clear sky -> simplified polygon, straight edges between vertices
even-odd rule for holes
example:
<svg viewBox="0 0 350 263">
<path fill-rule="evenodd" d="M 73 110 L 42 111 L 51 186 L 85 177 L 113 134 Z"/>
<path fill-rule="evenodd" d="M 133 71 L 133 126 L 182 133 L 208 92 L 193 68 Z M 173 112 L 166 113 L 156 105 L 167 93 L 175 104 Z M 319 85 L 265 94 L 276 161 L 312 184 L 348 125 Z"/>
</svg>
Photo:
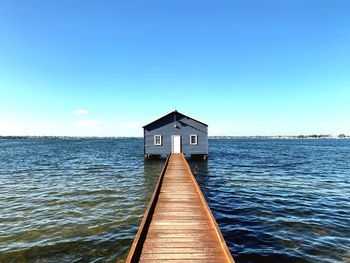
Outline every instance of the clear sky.
<svg viewBox="0 0 350 263">
<path fill-rule="evenodd" d="M 0 0 L 0 135 L 70 135 L 93 136 L 142 136 L 141 126 L 175 109 L 209 124 L 209 135 L 289 135 L 323 133 L 350 133 L 350 0 L 274 0 L 208 1 L 202 0 L 150 1 L 28 0 Z"/>
</svg>

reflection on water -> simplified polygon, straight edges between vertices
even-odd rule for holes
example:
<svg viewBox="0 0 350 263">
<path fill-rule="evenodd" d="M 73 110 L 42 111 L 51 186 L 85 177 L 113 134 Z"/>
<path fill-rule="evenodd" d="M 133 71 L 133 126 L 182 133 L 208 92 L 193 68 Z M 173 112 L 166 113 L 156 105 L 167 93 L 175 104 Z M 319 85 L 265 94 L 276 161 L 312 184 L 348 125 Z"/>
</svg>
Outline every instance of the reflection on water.
<svg viewBox="0 0 350 263">
<path fill-rule="evenodd" d="M 208 162 L 207 161 L 197 160 L 193 160 L 189 159 L 188 162 L 191 168 L 192 172 L 201 188 L 204 196 L 208 196 L 209 192 L 208 193 L 208 188 L 207 186 L 209 178 L 208 166 Z"/>
<path fill-rule="evenodd" d="M 350 196 L 350 161 L 350 140 L 313 140 L 309 141 L 299 140 L 211 140 L 210 145 L 211 153 L 208 165 L 208 172 L 194 169 L 195 174 L 233 255 L 238 262 L 350 262 L 350 208 L 349 204 Z"/>
<path fill-rule="evenodd" d="M 110 262 L 123 261 L 127 255 L 165 160 L 144 160 L 142 139 L 89 139 L 82 140 L 0 140 L 0 262 Z M 190 161 L 190 166 L 219 225 L 236 262 L 350 262 L 350 209 L 349 205 L 350 195 L 350 140 L 209 140 L 210 153 L 208 162 Z"/>
<path fill-rule="evenodd" d="M 114 262 L 125 257 L 137 230 L 149 198 L 163 164 L 154 162 L 145 166 L 142 154 L 142 140 L 132 140 L 48 140 L 0 141 L 0 262 L 98 262 Z"/>
<path fill-rule="evenodd" d="M 144 173 L 145 185 L 147 189 L 146 196 L 146 200 L 150 200 L 157 181 L 164 164 L 164 160 L 146 160 L 145 158 L 144 163 Z"/>
</svg>

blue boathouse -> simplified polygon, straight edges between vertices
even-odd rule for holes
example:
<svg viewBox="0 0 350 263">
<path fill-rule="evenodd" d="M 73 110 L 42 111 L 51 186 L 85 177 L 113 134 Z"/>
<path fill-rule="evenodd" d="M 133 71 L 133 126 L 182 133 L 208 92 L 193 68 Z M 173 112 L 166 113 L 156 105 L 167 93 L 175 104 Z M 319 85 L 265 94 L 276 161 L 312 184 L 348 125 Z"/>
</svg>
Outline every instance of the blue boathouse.
<svg viewBox="0 0 350 263">
<path fill-rule="evenodd" d="M 183 153 L 187 156 L 198 158 L 202 158 L 206 160 L 208 155 L 208 125 L 183 114 L 175 110 L 164 116 L 144 126 L 143 125 L 144 133 L 144 152 L 145 158 L 149 159 L 153 157 L 157 157 L 171 153 Z"/>
</svg>

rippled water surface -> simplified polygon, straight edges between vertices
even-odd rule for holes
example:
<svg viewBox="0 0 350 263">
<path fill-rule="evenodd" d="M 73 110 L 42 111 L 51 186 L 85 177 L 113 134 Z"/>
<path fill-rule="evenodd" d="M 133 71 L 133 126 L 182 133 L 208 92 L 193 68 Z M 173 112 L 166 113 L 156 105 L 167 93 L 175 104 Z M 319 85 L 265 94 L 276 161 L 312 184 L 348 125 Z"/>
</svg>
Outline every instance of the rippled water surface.
<svg viewBox="0 0 350 263">
<path fill-rule="evenodd" d="M 125 259 L 153 190 L 164 161 L 144 161 L 142 139 L 103 139 L 64 140 L 52 139 L 48 140 L 0 140 L 0 262 L 121 262 Z M 350 262 L 350 140 L 209 140 L 209 162 L 190 162 L 192 169 L 215 216 L 230 249 L 237 262 Z"/>
</svg>

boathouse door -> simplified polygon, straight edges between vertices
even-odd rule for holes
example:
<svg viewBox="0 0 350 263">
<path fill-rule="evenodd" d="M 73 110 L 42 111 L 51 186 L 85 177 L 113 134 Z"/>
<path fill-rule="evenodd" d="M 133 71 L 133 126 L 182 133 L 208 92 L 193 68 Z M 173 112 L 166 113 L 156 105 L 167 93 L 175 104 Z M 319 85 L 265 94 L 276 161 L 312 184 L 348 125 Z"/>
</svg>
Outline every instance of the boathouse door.
<svg viewBox="0 0 350 263">
<path fill-rule="evenodd" d="M 179 135 L 173 135 L 172 138 L 172 153 L 181 153 L 181 136 Z"/>
</svg>

